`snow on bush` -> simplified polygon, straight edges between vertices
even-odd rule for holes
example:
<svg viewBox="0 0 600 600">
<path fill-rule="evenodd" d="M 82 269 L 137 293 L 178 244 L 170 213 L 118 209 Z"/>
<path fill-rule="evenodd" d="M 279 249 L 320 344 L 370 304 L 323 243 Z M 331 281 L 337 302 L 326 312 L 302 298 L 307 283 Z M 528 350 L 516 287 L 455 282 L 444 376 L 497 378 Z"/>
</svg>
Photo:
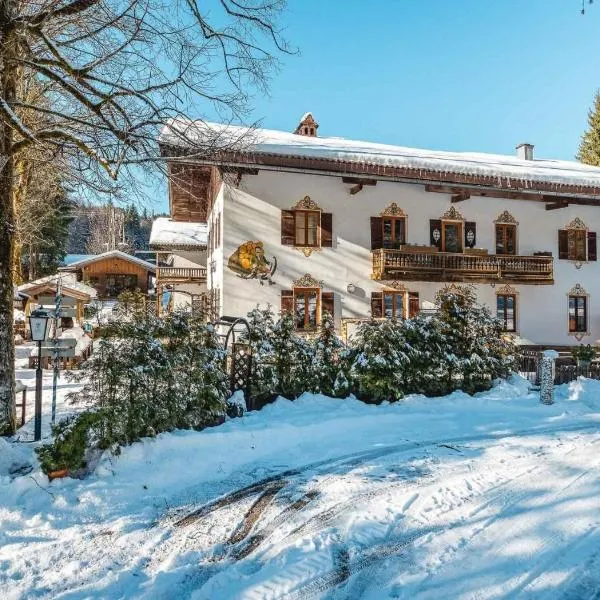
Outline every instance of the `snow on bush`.
<svg viewBox="0 0 600 600">
<path fill-rule="evenodd" d="M 121 446 L 130 444 L 143 437 L 178 428 L 199 429 L 219 422 L 225 415 L 225 401 L 228 395 L 228 379 L 223 367 L 225 353 L 220 347 L 214 329 L 185 313 L 176 312 L 160 319 L 147 315 L 142 309 L 136 318 L 114 323 L 105 329 L 103 338 L 98 341 L 95 351 L 79 372 L 72 372 L 72 378 L 84 382 L 83 388 L 70 396 L 70 401 L 88 404 L 90 409 L 69 422 L 61 424 L 53 431 L 56 437 L 53 444 L 42 449 L 40 456 L 45 470 L 68 468 L 77 469 L 85 466 L 85 453 L 90 446 L 100 449 L 112 448 L 117 451 Z"/>
</svg>

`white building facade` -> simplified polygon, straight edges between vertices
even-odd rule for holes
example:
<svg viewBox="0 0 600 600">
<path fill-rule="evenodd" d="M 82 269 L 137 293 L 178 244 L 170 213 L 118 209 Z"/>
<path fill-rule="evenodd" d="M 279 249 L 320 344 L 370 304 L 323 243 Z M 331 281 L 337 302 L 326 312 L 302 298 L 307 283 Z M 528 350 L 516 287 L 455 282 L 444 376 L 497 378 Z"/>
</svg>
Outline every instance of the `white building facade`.
<svg viewBox="0 0 600 600">
<path fill-rule="evenodd" d="M 317 122 L 308 113 L 294 134 L 261 130 L 253 133 L 253 142 L 234 152 L 220 154 L 219 161 L 201 161 L 213 169 L 213 195 L 207 199 L 207 288 L 216 300 L 216 310 L 220 315 L 243 316 L 257 305 L 294 312 L 299 330 L 314 329 L 324 311 L 333 313 L 337 327 L 345 336 L 359 319 L 379 318 L 406 318 L 435 306 L 436 293 L 447 285 L 473 284 L 480 302 L 487 305 L 525 344 L 563 346 L 600 341 L 600 268 L 597 261 L 596 233 L 600 227 L 600 170 L 570 162 L 534 160 L 532 146 L 521 146 L 517 157 L 435 152 L 316 137 Z M 174 162 L 189 163 L 183 148 L 175 158 L 166 135 L 163 150 Z"/>
</svg>

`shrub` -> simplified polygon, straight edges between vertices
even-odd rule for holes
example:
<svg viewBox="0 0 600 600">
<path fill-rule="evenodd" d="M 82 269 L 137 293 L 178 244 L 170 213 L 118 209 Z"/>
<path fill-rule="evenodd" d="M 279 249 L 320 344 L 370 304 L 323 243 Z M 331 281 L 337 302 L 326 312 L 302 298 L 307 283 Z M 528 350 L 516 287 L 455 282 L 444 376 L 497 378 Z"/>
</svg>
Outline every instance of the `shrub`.
<svg viewBox="0 0 600 600">
<path fill-rule="evenodd" d="M 317 335 L 312 342 L 313 347 L 311 372 L 310 390 L 330 396 L 343 395 L 347 394 L 348 382 L 341 361 L 341 356 L 346 347 L 335 332 L 334 318 L 328 313 L 324 313 Z"/>
<path fill-rule="evenodd" d="M 204 324 L 185 313 L 174 313 L 161 319 L 146 316 L 113 323 L 105 329 L 105 337 L 99 340 L 90 359 L 83 364 L 82 369 L 71 373 L 71 378 L 85 383 L 81 390 L 70 395 L 70 400 L 87 406 L 91 409 L 59 426 L 55 433 L 56 438 L 51 445 L 40 450 L 40 457 L 45 469 L 53 464 L 63 464 L 63 468 L 78 468 L 83 456 L 81 449 L 91 445 L 102 449 L 115 448 L 132 443 L 143 437 L 178 428 L 190 428 L 199 429 L 217 423 L 225 415 L 225 401 L 229 393 L 228 377 L 224 369 L 225 352 L 220 348 L 214 329 Z"/>
<path fill-rule="evenodd" d="M 402 323 L 394 320 L 364 322 L 360 325 L 353 339 L 353 344 L 343 357 L 352 387 L 358 397 L 364 400 L 379 402 L 387 399 L 393 401 L 402 398 L 405 392 L 402 373 L 410 359 L 407 353 L 410 349 L 406 345 L 402 328 Z"/>
<path fill-rule="evenodd" d="M 99 427 L 103 420 L 104 416 L 101 411 L 89 411 L 62 421 L 53 427 L 52 431 L 54 439 L 52 443 L 42 446 L 36 450 L 43 471 L 47 473 L 54 471 L 66 469 L 71 471 L 86 467 L 85 458 L 86 451 L 95 436 L 95 429 Z"/>
<path fill-rule="evenodd" d="M 297 397 L 305 391 L 312 389 L 312 375 L 313 353 L 310 342 L 296 333 L 294 315 L 285 313 L 273 327 L 272 334 L 272 342 L 274 365 L 274 370 L 276 381 L 276 393 L 286 398 L 293 399 Z"/>
</svg>

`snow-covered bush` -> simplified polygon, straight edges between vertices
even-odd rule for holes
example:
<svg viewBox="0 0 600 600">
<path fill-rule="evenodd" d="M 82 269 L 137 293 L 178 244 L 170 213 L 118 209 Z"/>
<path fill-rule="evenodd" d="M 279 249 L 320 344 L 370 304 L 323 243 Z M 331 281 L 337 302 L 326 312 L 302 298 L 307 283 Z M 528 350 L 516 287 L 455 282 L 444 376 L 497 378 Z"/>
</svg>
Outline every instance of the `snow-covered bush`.
<svg viewBox="0 0 600 600">
<path fill-rule="evenodd" d="M 470 394 L 490 388 L 494 379 L 508 377 L 514 366 L 515 355 L 514 342 L 503 330 L 502 323 L 492 316 L 488 308 L 477 304 L 475 291 L 472 286 L 461 286 L 460 289 L 446 288 L 439 292 L 436 298 L 439 310 L 435 318 L 440 321 L 442 334 L 445 339 L 446 350 L 444 356 L 448 370 L 447 388 L 440 393 L 448 393 L 454 389 L 461 389 Z"/>
<path fill-rule="evenodd" d="M 441 396 L 458 389 L 471 393 L 489 389 L 495 379 L 508 377 L 513 367 L 514 347 L 510 337 L 502 330 L 502 324 L 492 316 L 487 308 L 477 305 L 474 291 L 468 287 L 458 290 L 446 289 L 439 293 L 437 298 L 439 310 L 435 315 L 419 315 L 412 319 L 400 321 L 392 320 L 366 322 L 359 326 L 349 349 L 343 355 L 340 378 L 347 374 L 348 385 L 347 390 L 368 401 L 396 400 L 409 393 L 420 393 L 430 396 Z"/>
<path fill-rule="evenodd" d="M 161 319 L 148 316 L 112 323 L 98 342 L 95 351 L 79 372 L 72 372 L 72 377 L 83 382 L 83 388 L 69 397 L 72 401 L 86 404 L 89 409 L 57 431 L 56 443 L 42 451 L 46 463 L 65 463 L 65 469 L 82 460 L 80 450 L 83 440 L 100 448 L 114 448 L 131 443 L 143 437 L 178 428 L 200 428 L 217 423 L 225 415 L 225 402 L 229 391 L 228 378 L 224 368 L 225 353 L 220 347 L 214 329 L 195 319 L 187 313 L 176 312 Z"/>
<path fill-rule="evenodd" d="M 295 320 L 293 314 L 284 314 L 273 327 L 272 334 L 272 343 L 274 358 L 274 369 L 276 380 L 276 393 L 288 399 L 294 399 L 306 391 L 312 389 L 313 382 L 312 371 L 314 353 L 312 345 L 308 340 L 298 335 L 295 330 Z"/>
<path fill-rule="evenodd" d="M 249 339 L 241 338 L 241 340 L 249 343 L 251 350 L 251 370 L 249 392 L 249 396 L 259 401 L 268 401 L 276 394 L 277 380 L 275 369 L 275 353 L 273 345 L 273 337 L 274 317 L 270 306 L 263 309 L 257 307 L 248 313 L 247 318 L 250 328 Z"/>
<path fill-rule="evenodd" d="M 410 360 L 407 352 L 411 349 L 406 346 L 403 330 L 402 323 L 395 320 L 385 320 L 377 321 L 373 320 L 360 324 L 354 336 L 352 346 L 342 355 L 342 364 L 348 374 L 347 378 L 354 393 L 363 400 L 379 402 L 385 400 L 397 400 L 403 397 L 405 390 L 403 374 Z"/>
<path fill-rule="evenodd" d="M 347 378 L 340 359 L 345 346 L 336 333 L 333 317 L 328 313 L 324 313 L 316 336 L 312 341 L 313 349 L 311 383 L 310 391 L 324 394 L 329 396 L 346 395 L 348 387 Z"/>
</svg>

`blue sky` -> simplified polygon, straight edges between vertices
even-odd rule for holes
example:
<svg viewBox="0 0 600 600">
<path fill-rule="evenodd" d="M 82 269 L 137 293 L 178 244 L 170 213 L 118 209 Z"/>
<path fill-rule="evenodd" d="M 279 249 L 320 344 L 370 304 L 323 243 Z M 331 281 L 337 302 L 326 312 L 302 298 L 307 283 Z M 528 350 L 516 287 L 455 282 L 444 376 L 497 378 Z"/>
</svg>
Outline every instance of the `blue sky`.
<svg viewBox="0 0 600 600">
<path fill-rule="evenodd" d="M 291 43 L 299 48 L 299 54 L 283 58 L 280 72 L 273 76 L 269 97 L 255 95 L 250 119 L 261 120 L 264 127 L 287 130 L 293 129 L 302 113 L 311 110 L 320 124 L 319 134 L 418 147 L 450 150 L 513 153 L 517 143 L 527 141 L 536 144 L 536 157 L 574 159 L 595 90 L 600 87 L 600 1 L 587 8 L 585 17 L 580 14 L 582 0 L 370 0 L 289 0 L 289 7 L 281 22 Z"/>
</svg>

